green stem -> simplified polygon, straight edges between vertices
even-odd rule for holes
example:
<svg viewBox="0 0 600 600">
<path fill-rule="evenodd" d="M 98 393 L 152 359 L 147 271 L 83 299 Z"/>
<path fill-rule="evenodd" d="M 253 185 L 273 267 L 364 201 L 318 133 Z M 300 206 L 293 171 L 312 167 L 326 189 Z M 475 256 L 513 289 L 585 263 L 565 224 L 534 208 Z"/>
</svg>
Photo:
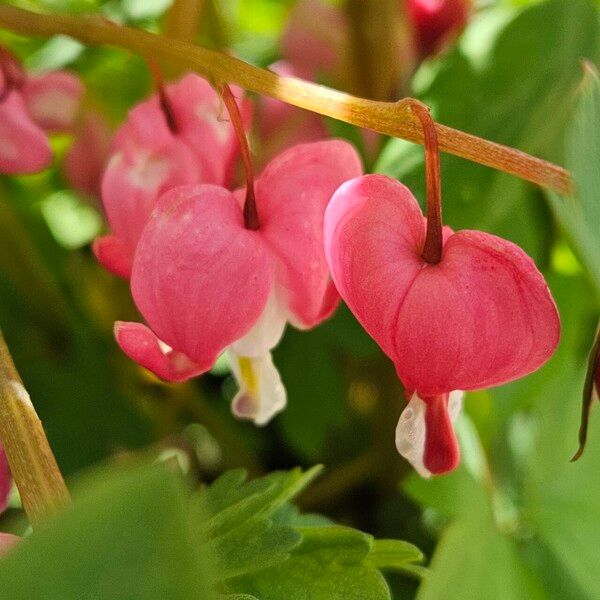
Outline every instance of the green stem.
<svg viewBox="0 0 600 600">
<path fill-rule="evenodd" d="M 86 44 L 115 46 L 145 56 L 152 56 L 169 64 L 196 71 L 217 85 L 224 82 L 235 83 L 248 90 L 275 98 L 302 108 L 358 126 L 418 143 L 423 143 L 423 132 L 418 120 L 409 109 L 405 101 L 394 103 L 374 101 L 360 98 L 296 78 L 279 76 L 270 71 L 255 67 L 231 56 L 151 33 L 117 25 L 97 16 L 79 17 L 66 15 L 40 14 L 3 4 L 0 8 L 0 26 L 25 35 L 51 36 L 59 34 L 68 35 Z M 565 169 L 511 148 L 438 124 L 436 127 L 441 150 L 519 177 L 564 194 L 571 192 L 571 177 Z"/>
</svg>

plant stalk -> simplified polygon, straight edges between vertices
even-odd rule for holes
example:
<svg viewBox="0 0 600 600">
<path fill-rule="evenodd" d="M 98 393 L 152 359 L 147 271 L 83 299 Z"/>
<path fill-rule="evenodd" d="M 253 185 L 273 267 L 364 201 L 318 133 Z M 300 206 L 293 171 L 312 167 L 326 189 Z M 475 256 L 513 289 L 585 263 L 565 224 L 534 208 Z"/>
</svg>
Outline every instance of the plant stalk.
<svg viewBox="0 0 600 600">
<path fill-rule="evenodd" d="M 258 68 L 226 54 L 213 51 L 170 38 L 114 24 L 98 16 L 80 17 L 65 15 L 41 14 L 3 4 L 0 8 L 0 26 L 21 34 L 36 36 L 68 35 L 88 45 L 106 45 L 117 47 L 187 69 L 194 70 L 217 85 L 223 82 L 235 83 L 247 90 L 273 97 L 296 106 L 358 126 L 371 129 L 383 134 L 405 139 L 412 142 L 423 143 L 423 133 L 419 122 L 402 99 L 395 103 L 375 101 L 360 98 L 296 78 L 279 76 L 270 71 Z M 565 169 L 517 150 L 438 124 L 436 128 L 441 150 L 513 175 L 564 194 L 571 194 L 572 184 L 570 174 Z"/>
<path fill-rule="evenodd" d="M 23 506 L 33 527 L 59 510 L 69 499 L 68 491 L 47 439 L 41 423 L 15 366 L 0 330 L 0 436 L 11 471 L 20 494 Z"/>
</svg>

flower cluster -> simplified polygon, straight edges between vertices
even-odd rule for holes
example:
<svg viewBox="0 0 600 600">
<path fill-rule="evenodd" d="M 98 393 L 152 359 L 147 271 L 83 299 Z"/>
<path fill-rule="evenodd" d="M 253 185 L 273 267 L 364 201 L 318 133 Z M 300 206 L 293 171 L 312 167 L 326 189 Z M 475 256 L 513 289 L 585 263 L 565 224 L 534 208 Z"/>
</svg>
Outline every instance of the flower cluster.
<svg viewBox="0 0 600 600">
<path fill-rule="evenodd" d="M 240 388 L 231 405 L 236 416 L 263 426 L 286 406 L 286 390 L 270 354 L 289 324 L 300 329 L 314 328 L 335 311 L 341 296 L 362 325 L 394 363 L 408 400 L 396 431 L 396 448 L 423 475 L 447 473 L 458 466 L 460 453 L 453 426 L 462 406 L 463 392 L 502 384 L 530 373 L 547 361 L 557 346 L 560 330 L 558 314 L 547 285 L 531 259 L 516 245 L 488 233 L 452 230 L 442 225 L 439 159 L 435 126 L 426 108 L 415 100 L 410 106 L 424 131 L 428 196 L 426 218 L 411 192 L 399 182 L 380 175 L 363 175 L 361 159 L 351 143 L 329 138 L 319 116 L 291 111 L 276 102 L 262 104 L 258 128 L 270 158 L 255 178 L 246 135 L 252 124 L 252 106 L 239 89 L 215 88 L 194 73 L 166 85 L 158 80 L 156 93 L 133 108 L 109 145 L 106 129 L 91 117 L 79 120 L 81 135 L 68 162 L 77 186 L 92 193 L 99 187 L 111 232 L 95 240 L 92 248 L 99 262 L 112 273 L 129 280 L 132 296 L 144 322 L 116 322 L 116 341 L 128 356 L 166 382 L 181 382 L 209 371 L 224 351 Z M 78 79 L 66 73 L 27 76 L 11 54 L 0 51 L 0 173 L 28 173 L 46 167 L 51 157 L 46 131 L 73 129 L 82 88 Z M 306 27 L 290 27 L 283 38 L 286 61 L 276 67 L 279 71 L 314 79 L 324 70 L 337 70 L 346 33 L 328 25 L 341 17 L 337 10 L 309 0 L 296 8 L 296 23 L 302 23 L 302 10 L 311 9 L 319 43 L 307 43 Z M 409 2 L 423 56 L 439 49 L 443 39 L 463 26 L 468 8 L 460 13 L 455 2 Z M 422 20 L 435 13 L 441 24 L 436 32 L 419 33 Z M 241 158 L 247 183 L 241 188 L 236 177 Z M 441 8 L 455 5 L 451 20 Z"/>
</svg>

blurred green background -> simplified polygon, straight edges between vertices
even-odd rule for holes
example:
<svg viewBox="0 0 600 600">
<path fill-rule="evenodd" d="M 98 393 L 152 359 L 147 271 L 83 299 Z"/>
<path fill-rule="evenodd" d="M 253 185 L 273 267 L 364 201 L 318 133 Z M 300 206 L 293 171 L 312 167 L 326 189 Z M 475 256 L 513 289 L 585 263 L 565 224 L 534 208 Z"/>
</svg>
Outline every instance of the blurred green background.
<svg viewBox="0 0 600 600">
<path fill-rule="evenodd" d="M 417 592 L 417 581 L 389 576 L 396 598 L 445 599 L 600 599 L 600 410 L 592 417 L 589 447 L 579 463 L 568 463 L 576 448 L 584 370 L 600 311 L 600 184 L 600 133 L 598 89 L 593 79 L 583 83 L 582 58 L 596 64 L 600 58 L 600 3 L 588 0 L 507 1 L 483 2 L 457 44 L 439 57 L 423 63 L 411 79 L 409 92 L 431 105 L 437 121 L 569 166 L 575 173 L 580 194 L 576 200 L 560 198 L 520 180 L 453 157 L 443 156 L 444 216 L 450 227 L 487 230 L 518 243 L 533 257 L 546 276 L 560 309 L 563 326 L 561 346 L 550 362 L 536 374 L 501 388 L 466 395 L 466 413 L 458 423 L 464 463 L 452 476 L 422 481 L 394 451 L 394 430 L 405 400 L 391 364 L 343 306 L 331 320 L 311 332 L 288 331 L 274 355 L 289 394 L 289 407 L 263 430 L 237 421 L 228 412 L 235 388 L 226 363 L 219 363 L 213 373 L 187 384 L 167 386 L 137 367 L 118 350 L 111 333 L 114 320 L 138 320 L 125 283 L 102 270 L 91 254 L 89 243 L 105 226 L 98 202 L 69 190 L 59 165 L 70 139 L 55 138 L 56 167 L 32 177 L 0 178 L 0 325 L 45 427 L 60 466 L 67 479 L 103 460 L 115 461 L 139 448 L 176 449 L 187 457 L 197 478 L 208 482 L 227 468 L 243 466 L 254 476 L 276 469 L 325 464 L 325 473 L 299 497 L 299 506 L 384 538 L 400 538 L 419 546 L 432 561 L 432 572 Z M 144 62 L 118 50 L 85 48 L 67 37 L 32 41 L 0 30 L 0 41 L 13 48 L 31 69 L 68 68 L 78 72 L 88 87 L 86 102 L 104 112 L 115 126 L 151 88 Z M 279 57 L 279 37 L 293 2 L 270 0 L 213 1 L 208 4 L 198 41 L 208 46 L 231 46 L 240 57 L 265 67 Z M 26 0 L 10 3 L 37 10 L 101 13 L 118 21 L 159 32 L 169 0 Z M 400 140 L 388 140 L 371 169 L 399 178 L 424 200 L 423 149 Z M 2 515 L 1 529 L 23 532 L 23 520 L 17 507 Z M 330 124 L 336 135 L 357 139 L 351 126 Z"/>
</svg>

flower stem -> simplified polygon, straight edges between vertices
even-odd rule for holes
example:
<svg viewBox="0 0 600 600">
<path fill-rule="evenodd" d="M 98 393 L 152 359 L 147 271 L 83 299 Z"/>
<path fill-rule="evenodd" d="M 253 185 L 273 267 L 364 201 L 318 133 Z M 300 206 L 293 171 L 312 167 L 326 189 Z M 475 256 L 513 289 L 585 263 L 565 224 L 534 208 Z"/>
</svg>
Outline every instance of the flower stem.
<svg viewBox="0 0 600 600">
<path fill-rule="evenodd" d="M 69 494 L 39 419 L 27 392 L 12 360 L 1 331 L 0 332 L 0 436 L 14 479 L 19 490 L 24 508 L 33 527 L 54 513 L 69 500 Z"/>
<path fill-rule="evenodd" d="M 246 179 L 246 196 L 243 211 L 245 228 L 252 230 L 257 230 L 260 225 L 255 197 L 253 167 L 248 142 L 242 117 L 238 105 L 228 84 L 222 84 L 219 90 L 230 117 L 240 145 L 241 154 L 243 161 Z"/>
<path fill-rule="evenodd" d="M 154 84 L 158 93 L 160 108 L 164 115 L 168 128 L 173 135 L 177 135 L 179 130 L 173 109 L 167 94 L 162 73 L 160 68 L 152 59 L 148 58 L 146 61 L 150 71 L 154 80 Z"/>
<path fill-rule="evenodd" d="M 443 240 L 442 235 L 441 179 L 439 147 L 435 125 L 427 106 L 417 101 L 413 101 L 410 106 L 411 110 L 418 118 L 422 124 L 424 137 L 427 198 L 427 229 L 426 238 L 421 257 L 428 263 L 435 264 L 440 262 L 442 255 Z"/>
<path fill-rule="evenodd" d="M 8 5 L 0 5 L 0 26 L 21 34 L 48 36 L 64 34 L 90 45 L 111 45 L 146 56 L 151 55 L 157 59 L 181 68 L 194 70 L 214 82 L 231 82 L 257 93 L 270 96 L 299 107 L 361 127 L 372 129 L 381 133 L 419 143 L 423 142 L 422 128 L 404 100 L 396 103 L 374 101 L 360 98 L 296 78 L 279 76 L 272 72 L 248 64 L 231 56 L 151 33 L 117 25 L 96 16 L 80 17 L 66 15 L 40 14 Z M 436 127 L 441 150 L 516 176 L 564 194 L 571 193 L 572 186 L 570 174 L 561 167 L 511 148 L 438 124 Z"/>
</svg>

